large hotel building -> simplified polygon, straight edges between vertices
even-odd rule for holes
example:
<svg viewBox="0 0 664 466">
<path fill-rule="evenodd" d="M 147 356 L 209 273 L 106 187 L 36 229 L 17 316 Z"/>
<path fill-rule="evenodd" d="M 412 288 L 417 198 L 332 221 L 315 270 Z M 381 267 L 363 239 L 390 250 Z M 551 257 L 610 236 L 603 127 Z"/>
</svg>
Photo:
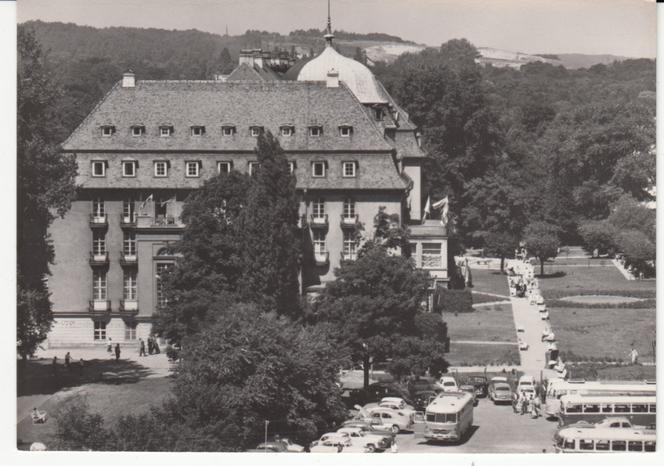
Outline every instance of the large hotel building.
<svg viewBox="0 0 664 466">
<path fill-rule="evenodd" d="M 397 214 L 410 233 L 412 254 L 418 267 L 429 270 L 435 283 L 447 281 L 447 233 L 439 220 L 424 220 L 421 203 L 422 151 L 416 127 L 365 65 L 339 54 L 332 45 L 333 37 L 328 28 L 326 49 L 314 59 L 281 75 L 271 70 L 265 56 L 257 51 L 244 51 L 239 65 L 229 76 L 209 81 L 138 80 L 133 73 L 126 73 L 62 145 L 63 152 L 76 155 L 78 194 L 65 218 L 56 220 L 50 231 L 55 249 L 55 262 L 49 282 L 55 322 L 48 339 L 50 347 L 104 344 L 111 337 L 113 342 L 128 343 L 150 334 L 152 316 L 165 304 L 159 277 L 161 272 L 176 261 L 171 248 L 185 227 L 179 218 L 184 199 L 207 179 L 223 171 L 237 170 L 251 174 L 256 169 L 255 138 L 264 130 L 277 135 L 296 178 L 302 224 L 311 237 L 311 248 L 305 251 L 301 272 L 302 292 L 314 292 L 330 280 L 342 260 L 354 260 L 358 246 L 357 225 L 364 225 L 363 236 L 372 235 L 374 217 L 382 206 L 388 214 Z"/>
</svg>

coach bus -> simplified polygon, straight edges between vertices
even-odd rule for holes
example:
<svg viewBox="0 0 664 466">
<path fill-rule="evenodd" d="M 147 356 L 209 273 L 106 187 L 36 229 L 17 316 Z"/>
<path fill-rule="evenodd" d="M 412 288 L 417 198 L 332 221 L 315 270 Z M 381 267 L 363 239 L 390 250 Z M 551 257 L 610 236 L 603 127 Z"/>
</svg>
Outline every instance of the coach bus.
<svg viewBox="0 0 664 466">
<path fill-rule="evenodd" d="M 656 452 L 656 430 L 603 428 L 593 429 L 568 427 L 560 430 L 554 435 L 554 448 L 557 453 L 591 453 L 614 452 Z"/>
<path fill-rule="evenodd" d="M 638 396 L 656 394 L 656 385 L 654 381 L 596 381 L 553 379 L 549 381 L 546 393 L 546 399 L 544 412 L 547 418 L 557 418 L 560 410 L 560 400 L 563 395 L 613 395 Z"/>
<path fill-rule="evenodd" d="M 634 425 L 650 426 L 656 424 L 656 394 L 645 396 L 581 395 L 565 395 L 561 397 L 559 419 L 560 425 L 569 425 L 581 421 L 595 423 L 607 417 L 618 416 L 626 418 Z"/>
<path fill-rule="evenodd" d="M 429 441 L 447 441 L 460 442 L 465 438 L 473 424 L 473 394 L 466 392 L 443 392 L 438 395 L 427 407 L 425 411 L 425 430 L 424 437 Z"/>
</svg>

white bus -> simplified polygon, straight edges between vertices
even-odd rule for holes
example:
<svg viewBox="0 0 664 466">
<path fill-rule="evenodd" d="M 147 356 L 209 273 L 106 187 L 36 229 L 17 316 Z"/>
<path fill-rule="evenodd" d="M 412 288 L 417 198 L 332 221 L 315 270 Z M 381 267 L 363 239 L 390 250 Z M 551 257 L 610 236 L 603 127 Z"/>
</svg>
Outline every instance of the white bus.
<svg viewBox="0 0 664 466">
<path fill-rule="evenodd" d="M 561 425 L 569 425 L 581 421 L 589 423 L 595 423 L 609 417 L 617 416 L 627 418 L 634 425 L 650 426 L 656 424 L 656 393 L 648 396 L 577 395 L 565 395 L 560 399 L 561 407 L 558 417 Z"/>
<path fill-rule="evenodd" d="M 553 379 L 548 382 L 546 394 L 546 399 L 544 412 L 547 418 L 557 418 L 560 412 L 560 400 L 562 396 L 567 395 L 621 395 L 630 396 L 634 395 L 638 396 L 656 394 L 656 385 L 654 381 L 594 381 Z"/>
<path fill-rule="evenodd" d="M 656 452 L 656 430 L 603 428 L 592 429 L 568 427 L 560 430 L 554 435 L 554 448 L 557 453 L 589 453 L 612 452 Z"/>
<path fill-rule="evenodd" d="M 473 394 L 466 392 L 443 392 L 438 395 L 427 407 L 425 411 L 425 431 L 424 436 L 427 440 L 440 441 L 445 441 L 449 440 L 457 442 L 463 440 L 472 426 L 473 420 Z"/>
</svg>

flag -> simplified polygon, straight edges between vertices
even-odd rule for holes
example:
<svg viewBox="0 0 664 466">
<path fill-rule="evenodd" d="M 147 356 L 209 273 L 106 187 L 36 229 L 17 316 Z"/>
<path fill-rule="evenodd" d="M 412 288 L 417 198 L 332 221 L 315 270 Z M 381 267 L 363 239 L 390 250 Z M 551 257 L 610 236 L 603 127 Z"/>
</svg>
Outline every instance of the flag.
<svg viewBox="0 0 664 466">
<path fill-rule="evenodd" d="M 437 202 L 433 203 L 432 207 L 435 209 L 439 209 L 444 206 L 447 205 L 448 201 L 448 197 L 446 195 L 446 197 Z"/>
<path fill-rule="evenodd" d="M 431 210 L 430 197 L 431 196 L 428 196 L 424 210 L 424 218 L 426 219 L 428 215 L 430 215 Z"/>
<path fill-rule="evenodd" d="M 176 198 L 174 195 L 173 197 L 167 200 L 160 203 L 161 208 L 162 207 L 172 202 L 175 202 Z"/>
<path fill-rule="evenodd" d="M 446 197 L 437 202 L 432 206 L 437 209 L 438 209 L 442 207 L 441 218 L 441 225 L 446 226 L 448 222 L 449 200 L 448 196 L 446 196 Z"/>
<path fill-rule="evenodd" d="M 140 210 L 142 210 L 144 209 L 147 202 L 151 202 L 153 199 L 153 194 L 149 194 L 151 195 L 143 201 L 140 206 Z"/>
</svg>

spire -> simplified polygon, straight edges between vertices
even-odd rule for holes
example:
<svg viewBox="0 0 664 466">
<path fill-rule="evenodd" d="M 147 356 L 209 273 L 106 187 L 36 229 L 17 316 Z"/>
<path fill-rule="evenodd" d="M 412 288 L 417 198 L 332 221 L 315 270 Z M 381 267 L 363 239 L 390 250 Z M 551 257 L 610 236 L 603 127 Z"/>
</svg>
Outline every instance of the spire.
<svg viewBox="0 0 664 466">
<path fill-rule="evenodd" d="M 330 0 L 328 0 L 328 10 L 327 25 L 327 29 L 326 33 L 324 37 L 326 41 L 326 47 L 332 47 L 332 42 L 334 38 L 334 36 L 332 32 L 331 20 L 330 9 Z"/>
</svg>

